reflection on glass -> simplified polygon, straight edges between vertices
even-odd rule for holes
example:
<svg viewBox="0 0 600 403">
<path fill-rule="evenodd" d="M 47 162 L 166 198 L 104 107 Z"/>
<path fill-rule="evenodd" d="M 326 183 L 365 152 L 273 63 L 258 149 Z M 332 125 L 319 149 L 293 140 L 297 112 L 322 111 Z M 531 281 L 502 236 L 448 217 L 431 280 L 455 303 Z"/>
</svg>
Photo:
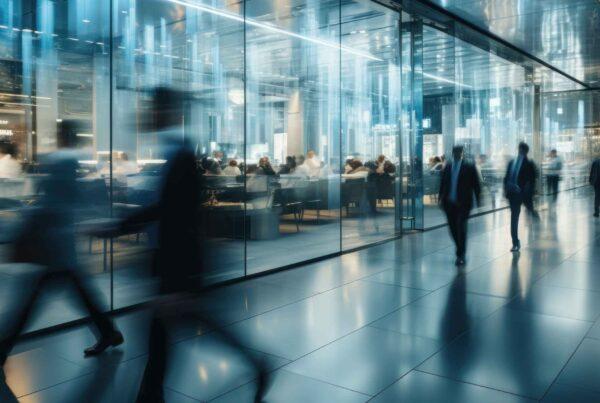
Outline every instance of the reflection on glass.
<svg viewBox="0 0 600 403">
<path fill-rule="evenodd" d="M 400 186 L 398 174 L 400 159 L 399 148 L 400 110 L 401 106 L 400 89 L 400 14 L 387 8 L 371 3 L 355 1 L 344 4 L 342 10 L 342 45 L 370 53 L 374 58 L 362 57 L 341 51 L 342 144 L 343 170 L 341 188 L 342 218 L 342 248 L 347 249 L 392 236 L 396 233 L 396 188 Z"/>
<path fill-rule="evenodd" d="M 515 154 L 519 141 L 532 142 L 532 84 L 526 77 L 526 72 L 524 68 L 427 26 L 424 30 L 424 126 L 424 164 L 425 226 L 430 227 L 444 223 L 443 215 L 437 206 L 437 194 L 439 187 L 439 175 L 453 144 L 465 145 L 465 157 L 475 162 L 482 180 L 482 204 L 475 213 L 502 207 L 506 204 L 502 194 L 502 181 L 508 160 Z"/>
<path fill-rule="evenodd" d="M 246 18 L 251 22 L 246 29 L 247 96 L 246 149 L 247 201 L 246 214 L 247 269 L 249 273 L 290 264 L 339 251 L 339 173 L 340 163 L 339 132 L 339 9 L 337 4 L 308 1 L 294 2 L 294 7 L 283 7 L 279 1 L 248 0 L 246 4 Z M 349 47 L 340 49 L 344 53 L 356 54 L 357 50 Z"/>
</svg>

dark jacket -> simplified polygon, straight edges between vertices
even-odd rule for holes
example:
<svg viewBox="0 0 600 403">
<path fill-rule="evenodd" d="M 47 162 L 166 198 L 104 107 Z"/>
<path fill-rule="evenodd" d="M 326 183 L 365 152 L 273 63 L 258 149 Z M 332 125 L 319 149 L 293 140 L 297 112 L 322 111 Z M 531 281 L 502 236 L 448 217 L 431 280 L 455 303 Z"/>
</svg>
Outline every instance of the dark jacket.
<svg viewBox="0 0 600 403">
<path fill-rule="evenodd" d="M 478 173 L 474 165 L 463 160 L 461 166 L 458 176 L 457 193 L 457 199 L 456 204 L 458 207 L 467 211 L 471 210 L 474 196 L 479 205 L 481 188 Z M 439 193 L 439 201 L 444 208 L 450 203 L 449 198 L 451 190 L 452 178 L 452 163 L 447 164 L 443 169 L 441 175 L 441 181 Z"/>
<path fill-rule="evenodd" d="M 182 291 L 186 289 L 191 275 L 198 274 L 201 269 L 198 249 L 200 245 L 198 234 L 199 185 L 196 167 L 196 161 L 192 150 L 185 146 L 172 148 L 163 167 L 162 178 L 162 186 L 159 192 L 159 200 L 154 204 L 145 208 L 127 219 L 123 224 L 123 228 L 154 222 L 158 223 L 158 243 L 155 258 L 156 269 L 161 279 L 161 286 L 162 292 Z"/>
<path fill-rule="evenodd" d="M 595 188 L 600 188 L 600 158 L 598 158 L 592 163 L 589 180 L 590 185 L 594 187 Z"/>
<path fill-rule="evenodd" d="M 532 197 L 535 191 L 536 182 L 537 174 L 536 176 L 537 169 L 533 161 L 524 156 L 517 178 L 516 184 L 519 188 L 515 188 L 513 184 L 510 184 L 513 166 L 517 160 L 516 158 L 510 161 L 507 167 L 504 179 L 504 191 L 506 196 L 510 197 L 514 195 L 518 195 L 524 197 Z"/>
</svg>

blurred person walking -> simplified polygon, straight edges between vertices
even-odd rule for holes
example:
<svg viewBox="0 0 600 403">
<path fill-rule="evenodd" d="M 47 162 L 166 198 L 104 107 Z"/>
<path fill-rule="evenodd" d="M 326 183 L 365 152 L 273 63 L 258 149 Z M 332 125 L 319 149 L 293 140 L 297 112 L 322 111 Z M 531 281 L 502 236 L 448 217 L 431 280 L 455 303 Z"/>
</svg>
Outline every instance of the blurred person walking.
<svg viewBox="0 0 600 403">
<path fill-rule="evenodd" d="M 521 206 L 524 205 L 531 216 L 535 219 L 540 218 L 534 207 L 533 198 L 535 191 L 537 169 L 533 161 L 528 158 L 529 147 L 526 143 L 520 142 L 518 148 L 518 156 L 509 162 L 504 179 L 504 192 L 509 202 L 511 213 L 511 231 L 512 245 L 511 252 L 519 252 L 521 245 L 518 235 L 518 227 L 521 210 Z"/>
<path fill-rule="evenodd" d="M 474 165 L 463 160 L 464 146 L 454 146 L 452 152 L 453 160 L 444 166 L 441 175 L 441 181 L 439 193 L 439 202 L 446 214 L 451 235 L 456 245 L 456 266 L 462 266 L 466 264 L 467 230 L 467 223 L 473 204 L 474 198 L 479 206 L 481 189 L 478 173 Z"/>
<path fill-rule="evenodd" d="M 562 169 L 563 162 L 561 157 L 557 153 L 557 149 L 552 149 L 549 154 L 549 160 L 547 178 L 547 186 L 553 202 L 556 202 L 558 195 L 560 176 Z"/>
<path fill-rule="evenodd" d="M 600 213 L 600 158 L 596 158 L 593 162 L 591 168 L 589 180 L 590 185 L 594 188 L 595 195 L 594 202 L 594 217 L 599 217 Z"/>
<path fill-rule="evenodd" d="M 199 226 L 200 191 L 194 152 L 184 139 L 181 127 L 183 119 L 183 100 L 184 94 L 166 87 L 158 87 L 153 91 L 152 110 L 153 129 L 162 143 L 163 158 L 166 162 L 161 171 L 161 185 L 157 202 L 138 211 L 120 223 L 116 229 L 106 229 L 110 233 L 127 233 L 133 228 L 154 223 L 158 224 L 158 243 L 154 259 L 154 267 L 160 279 L 160 298 L 156 301 L 151 322 L 149 341 L 149 355 L 137 399 L 137 403 L 153 403 L 164 402 L 163 384 L 168 364 L 168 329 L 174 324 L 181 321 L 186 302 L 192 297 L 196 296 L 190 281 L 192 276 L 202 275 Z M 192 314 L 193 318 L 219 334 L 222 340 L 231 345 L 242 354 L 258 372 L 258 387 L 255 400 L 260 402 L 266 386 L 266 372 L 258 362 L 242 348 L 235 338 L 220 330 L 219 324 L 205 316 L 198 317 Z"/>
<path fill-rule="evenodd" d="M 123 343 L 123 336 L 115 327 L 107 315 L 102 312 L 101 305 L 95 296 L 100 293 L 84 281 L 77 261 L 75 224 L 77 212 L 82 208 L 77 179 L 78 162 L 76 154 L 78 125 L 73 121 L 63 121 L 60 125 L 57 134 L 57 144 L 59 150 L 42 159 L 42 167 L 47 174 L 40 186 L 41 196 L 38 204 L 27 212 L 25 222 L 14 244 L 13 258 L 14 262 L 35 264 L 42 267 L 30 275 L 23 275 L 20 280 L 23 284 L 18 291 L 23 293 L 20 298 L 13 299 L 14 309 L 18 314 L 14 317 L 6 317 L 6 322 L 2 328 L 0 347 L 0 365 L 4 365 L 10 352 L 27 323 L 31 319 L 35 302 L 46 285 L 53 280 L 66 280 L 72 284 L 77 292 L 78 296 L 90 315 L 96 331 L 97 343 L 83 352 L 87 356 L 98 355 L 109 347 Z"/>
</svg>

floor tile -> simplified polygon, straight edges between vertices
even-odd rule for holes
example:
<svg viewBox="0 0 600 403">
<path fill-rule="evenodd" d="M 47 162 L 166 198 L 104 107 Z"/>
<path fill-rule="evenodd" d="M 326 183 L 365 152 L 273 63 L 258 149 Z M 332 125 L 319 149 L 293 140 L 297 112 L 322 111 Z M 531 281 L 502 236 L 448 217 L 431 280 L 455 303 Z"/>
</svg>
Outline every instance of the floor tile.
<svg viewBox="0 0 600 403">
<path fill-rule="evenodd" d="M 550 386 L 590 327 L 588 323 L 562 318 L 510 310 L 502 309 L 443 349 L 418 368 L 426 372 L 531 398 L 539 399 Z"/>
<path fill-rule="evenodd" d="M 550 286 L 534 285 L 531 289 L 518 295 L 509 303 L 508 307 L 512 309 L 522 310 L 544 314 L 589 321 L 595 321 L 600 315 L 600 292 Z"/>
<path fill-rule="evenodd" d="M 361 393 L 373 395 L 398 379 L 436 351 L 441 344 L 432 340 L 369 327 L 359 330 L 316 351 L 284 367 L 288 371 L 311 377 Z"/>
<path fill-rule="evenodd" d="M 399 402 L 422 403 L 442 402 L 447 403 L 526 403 L 535 401 L 518 396 L 474 385 L 456 381 L 446 378 L 417 371 L 412 371 L 372 400 L 373 403 L 383 403 L 387 402 L 392 403 Z"/>
<path fill-rule="evenodd" d="M 232 325 L 231 330 L 238 334 L 244 345 L 253 349 L 293 360 L 298 358 L 369 323 L 425 295 L 425 291 L 365 281 L 359 281 L 313 297 Z"/>
<path fill-rule="evenodd" d="M 600 271 L 597 263 L 582 261 L 576 261 L 569 258 L 561 263 L 559 266 L 549 272 L 537 282 L 538 284 L 572 288 L 584 290 L 600 291 Z"/>
<path fill-rule="evenodd" d="M 285 370 L 278 370 L 272 374 L 273 380 L 268 392 L 264 397 L 266 402 L 305 403 L 359 403 L 366 402 L 371 396 L 364 395 L 307 377 L 292 373 Z M 217 403 L 253 403 L 256 388 L 254 384 L 250 383 L 220 397 L 211 402 Z"/>
<path fill-rule="evenodd" d="M 422 272 L 410 270 L 387 270 L 365 278 L 363 279 L 367 281 L 372 281 L 426 290 L 434 290 L 446 285 L 452 281 L 454 274 L 449 271 L 445 273 L 439 272 L 434 273 L 428 272 Z"/>
<path fill-rule="evenodd" d="M 257 374 L 249 359 L 254 360 L 261 363 L 270 369 L 277 369 L 290 361 L 281 358 L 245 349 L 241 350 L 234 349 L 212 334 L 208 334 L 174 345 L 171 350 L 169 359 L 171 363 L 165 384 L 166 387 L 190 397 L 203 401 L 209 400 L 254 380 Z"/>
<path fill-rule="evenodd" d="M 61 358 L 53 354 L 39 349 L 37 349 L 9 356 L 5 366 L 6 382 L 12 391 L 14 395 L 18 397 L 38 391 L 84 375 L 90 372 L 90 371 Z"/>
<path fill-rule="evenodd" d="M 564 369 L 557 381 L 559 383 L 582 388 L 600 393 L 600 371 L 598 371 L 598 364 L 600 361 L 600 340 L 585 338 L 571 359 Z"/>
<path fill-rule="evenodd" d="M 549 390 L 546 395 L 541 401 L 543 403 L 562 403 L 566 402 L 587 403 L 596 403 L 600 401 L 600 393 L 584 389 L 561 384 L 554 384 Z"/>
</svg>

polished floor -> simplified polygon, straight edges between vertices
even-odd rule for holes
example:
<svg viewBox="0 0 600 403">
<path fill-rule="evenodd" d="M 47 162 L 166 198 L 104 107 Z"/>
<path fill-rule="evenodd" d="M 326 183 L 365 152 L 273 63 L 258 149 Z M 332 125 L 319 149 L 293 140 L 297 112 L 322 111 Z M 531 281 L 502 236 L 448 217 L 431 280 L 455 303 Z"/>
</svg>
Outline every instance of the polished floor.
<svg viewBox="0 0 600 403">
<path fill-rule="evenodd" d="M 591 217 L 591 194 L 587 188 L 561 194 L 557 205 L 543 206 L 540 223 L 523 218 L 521 229 L 523 249 L 519 254 L 510 254 L 509 217 L 507 210 L 471 219 L 467 267 L 458 271 L 453 265 L 453 250 L 446 228 L 406 236 L 402 239 L 318 263 L 248 281 L 214 291 L 197 303 L 221 321 L 224 329 L 237 335 L 247 351 L 262 359 L 271 368 L 273 383 L 266 402 L 553 402 L 600 402 L 600 221 Z M 94 401 L 124 403 L 133 401 L 146 357 L 147 312 L 139 311 L 116 319 L 127 340 L 123 346 L 97 358 L 83 358 L 82 349 L 94 340 L 88 328 L 77 328 L 20 343 L 6 364 L 7 383 L 22 402 L 35 403 Z M 170 370 L 166 384 L 167 402 L 251 402 L 254 389 L 252 370 L 237 353 L 223 346 L 212 330 L 193 323 L 173 327 Z"/>
</svg>

